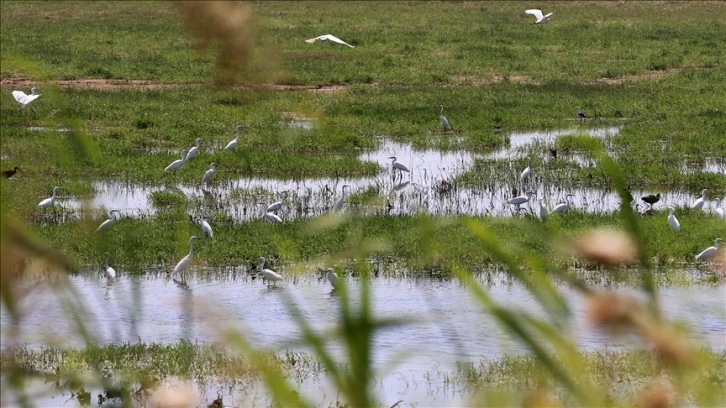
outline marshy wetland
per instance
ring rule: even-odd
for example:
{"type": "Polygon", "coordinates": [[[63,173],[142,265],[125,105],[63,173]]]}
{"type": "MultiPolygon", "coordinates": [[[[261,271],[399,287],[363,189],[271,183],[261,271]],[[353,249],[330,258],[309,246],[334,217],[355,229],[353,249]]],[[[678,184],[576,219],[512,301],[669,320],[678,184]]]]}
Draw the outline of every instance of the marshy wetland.
{"type": "Polygon", "coordinates": [[[554,14],[550,24],[534,24],[521,2],[257,2],[4,2],[0,4],[1,170],[19,168],[10,178],[2,177],[2,405],[39,406],[164,406],[180,395],[185,406],[461,406],[558,405],[591,406],[723,406],[726,384],[726,255],[721,247],[709,260],[693,258],[726,234],[723,212],[726,192],[725,4],[716,2],[575,2],[543,4],[554,14]],[[283,279],[271,285],[259,275],[261,255],[283,279]],[[163,170],[199,140],[198,153],[173,172],[163,170]],[[10,92],[33,88],[42,96],[22,107],[10,92]],[[355,47],[305,40],[329,32],[355,47]],[[112,209],[120,211],[110,229],[96,231],[112,209]],[[332,267],[343,282],[334,290],[324,269],[332,267]],[[108,253],[115,277],[104,277],[104,253],[108,253]],[[189,264],[177,264],[190,250],[190,236],[197,236],[189,264]],[[200,182],[212,162],[217,168],[210,182],[200,182]],[[668,220],[668,206],[680,222],[676,233],[668,220]],[[202,218],[214,229],[213,237],[204,236],[202,218]],[[520,206],[509,202],[530,192],[532,196],[520,206]],[[275,220],[266,208],[280,200],[275,220]],[[551,212],[556,205],[567,202],[568,211],[551,212]],[[451,129],[441,126],[441,105],[451,129]],[[692,208],[706,188],[702,208],[692,208]],[[641,198],[660,194],[652,206],[641,198]],[[394,170],[394,160],[409,171],[394,170]]]}

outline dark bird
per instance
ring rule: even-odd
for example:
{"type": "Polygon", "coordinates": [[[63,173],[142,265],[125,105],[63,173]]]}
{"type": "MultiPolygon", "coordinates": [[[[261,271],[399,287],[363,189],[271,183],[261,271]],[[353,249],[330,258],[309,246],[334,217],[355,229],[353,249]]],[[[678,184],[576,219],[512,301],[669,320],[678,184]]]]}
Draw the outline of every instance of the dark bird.
{"type": "Polygon", "coordinates": [[[14,167],[14,169],[9,170],[5,170],[4,169],[3,174],[6,179],[8,179],[14,176],[19,169],[19,167],[14,167]]]}
{"type": "Polygon", "coordinates": [[[661,196],[659,192],[657,195],[653,195],[643,196],[642,199],[645,202],[649,204],[651,209],[652,209],[653,204],[654,204],[661,200],[661,196]]]}
{"type": "Polygon", "coordinates": [[[587,118],[588,118],[585,114],[581,112],[580,107],[577,107],[577,116],[579,117],[580,121],[582,121],[587,118]]]}
{"type": "Polygon", "coordinates": [[[556,159],[557,157],[557,148],[549,148],[550,154],[552,157],[556,159]]]}

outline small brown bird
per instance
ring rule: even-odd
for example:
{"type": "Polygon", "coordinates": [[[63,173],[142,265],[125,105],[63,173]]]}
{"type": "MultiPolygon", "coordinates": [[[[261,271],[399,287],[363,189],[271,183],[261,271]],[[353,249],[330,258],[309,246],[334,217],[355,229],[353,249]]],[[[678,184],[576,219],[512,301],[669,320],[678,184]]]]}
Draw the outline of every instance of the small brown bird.
{"type": "Polygon", "coordinates": [[[14,167],[14,169],[9,170],[5,170],[4,169],[3,174],[6,179],[8,179],[14,176],[19,169],[19,167],[14,167]]]}
{"type": "Polygon", "coordinates": [[[645,202],[649,204],[651,209],[652,209],[653,204],[654,204],[661,200],[661,196],[659,192],[657,195],[650,195],[642,197],[641,199],[645,202]]]}

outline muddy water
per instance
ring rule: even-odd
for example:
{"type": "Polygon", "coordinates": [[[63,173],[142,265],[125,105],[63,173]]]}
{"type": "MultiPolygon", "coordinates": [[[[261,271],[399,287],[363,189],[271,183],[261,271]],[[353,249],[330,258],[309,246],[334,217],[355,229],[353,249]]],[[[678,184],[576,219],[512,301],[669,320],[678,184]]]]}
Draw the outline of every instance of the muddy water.
{"type": "MultiPolygon", "coordinates": [[[[27,282],[27,287],[35,287],[21,302],[22,321],[14,325],[3,305],[0,315],[3,348],[13,345],[34,345],[57,341],[63,344],[84,344],[63,308],[66,302],[78,302],[86,314],[83,320],[100,343],[145,342],[173,343],[182,338],[195,342],[213,342],[221,340],[220,329],[236,328],[257,346],[277,351],[288,349],[307,351],[296,343],[300,333],[285,303],[286,299],[294,301],[303,317],[315,328],[321,331],[335,327],[339,311],[338,297],[325,279],[307,278],[295,280],[289,277],[275,287],[269,287],[243,273],[218,272],[217,278],[191,276],[185,284],[151,276],[131,277],[122,273],[115,282],[108,282],[94,274],[69,277],[67,290],[51,290],[45,282],[27,282]]],[[[498,326],[459,282],[422,279],[389,278],[372,280],[373,309],[376,316],[402,318],[410,323],[382,331],[373,340],[375,366],[382,374],[377,391],[384,402],[401,399],[426,405],[447,406],[466,397],[446,390],[441,373],[453,371],[457,360],[495,359],[505,354],[519,354],[527,351],[498,326]]],[[[726,347],[726,283],[717,286],[667,287],[661,289],[659,296],[667,319],[686,323],[694,337],[704,344],[719,349],[726,347]]],[[[566,332],[584,350],[640,347],[635,336],[612,338],[588,325],[582,295],[562,287],[573,316],[566,332]]],[[[482,283],[497,303],[545,318],[542,309],[522,286],[497,276],[482,283]]],[[[300,384],[302,390],[316,397],[318,403],[334,401],[335,392],[323,381],[307,381],[300,384]]],[[[356,298],[360,282],[349,276],[346,280],[356,298]]],[[[330,351],[343,361],[341,345],[331,343],[330,351]]],[[[229,395],[225,402],[240,396],[229,395]]]]}

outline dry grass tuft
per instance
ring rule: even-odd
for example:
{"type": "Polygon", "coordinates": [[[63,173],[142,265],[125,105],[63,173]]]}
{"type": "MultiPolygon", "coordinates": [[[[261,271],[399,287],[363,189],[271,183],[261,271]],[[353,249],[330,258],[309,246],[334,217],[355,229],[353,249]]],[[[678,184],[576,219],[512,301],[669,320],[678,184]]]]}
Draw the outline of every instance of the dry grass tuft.
{"type": "Polygon", "coordinates": [[[622,231],[610,228],[601,228],[587,232],[575,242],[576,251],[585,258],[601,265],[611,267],[632,265],[636,263],[638,258],[638,246],[631,236],[622,231]]]}

